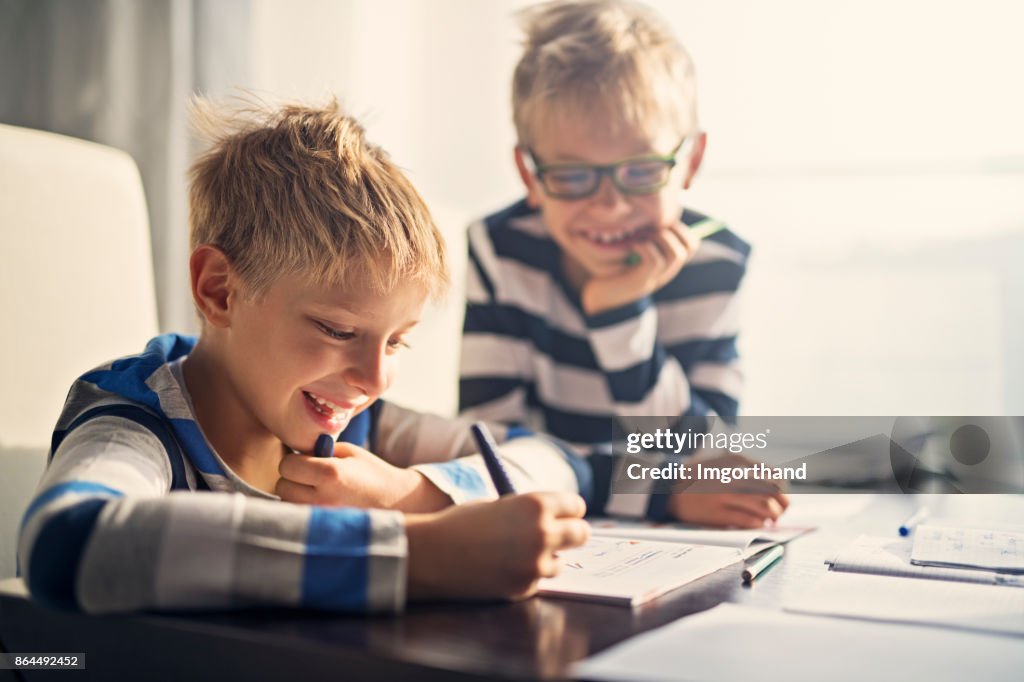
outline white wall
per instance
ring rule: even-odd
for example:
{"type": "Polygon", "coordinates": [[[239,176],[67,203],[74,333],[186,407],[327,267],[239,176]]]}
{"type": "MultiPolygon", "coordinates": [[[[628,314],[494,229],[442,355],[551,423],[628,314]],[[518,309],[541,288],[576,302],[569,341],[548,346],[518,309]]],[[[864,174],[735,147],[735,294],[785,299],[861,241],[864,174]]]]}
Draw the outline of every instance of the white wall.
{"type": "MultiPolygon", "coordinates": [[[[729,221],[756,249],[746,287],[748,296],[742,348],[747,360],[748,388],[743,410],[749,414],[1024,413],[1024,365],[1010,352],[1024,337],[1024,279],[1015,273],[1024,249],[1024,98],[1017,84],[1024,61],[1024,43],[1016,35],[1024,20],[1024,4],[992,0],[958,3],[933,1],[693,0],[651,3],[666,15],[696,60],[699,77],[701,122],[711,136],[706,165],[687,202],[729,221]]],[[[336,91],[420,187],[443,227],[461,280],[465,222],[514,199],[519,190],[510,157],[514,140],[507,94],[519,43],[513,11],[524,2],[472,0],[300,1],[285,3],[263,0],[256,4],[254,87],[275,93],[309,98],[336,91]]],[[[393,395],[407,404],[443,412],[453,411],[460,304],[456,291],[447,309],[434,312],[417,336],[393,395]]]]}

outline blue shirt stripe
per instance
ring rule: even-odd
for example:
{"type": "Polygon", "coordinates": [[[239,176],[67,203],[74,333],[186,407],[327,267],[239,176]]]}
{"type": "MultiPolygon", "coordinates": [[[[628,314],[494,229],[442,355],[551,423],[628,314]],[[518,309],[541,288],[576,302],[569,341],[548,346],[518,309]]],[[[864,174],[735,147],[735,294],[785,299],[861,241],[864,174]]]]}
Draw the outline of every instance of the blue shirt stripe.
{"type": "Polygon", "coordinates": [[[365,610],[367,603],[367,590],[369,571],[367,552],[370,539],[370,517],[365,511],[348,508],[334,508],[314,507],[311,512],[306,543],[301,590],[301,603],[305,606],[346,610],[365,610]]]}

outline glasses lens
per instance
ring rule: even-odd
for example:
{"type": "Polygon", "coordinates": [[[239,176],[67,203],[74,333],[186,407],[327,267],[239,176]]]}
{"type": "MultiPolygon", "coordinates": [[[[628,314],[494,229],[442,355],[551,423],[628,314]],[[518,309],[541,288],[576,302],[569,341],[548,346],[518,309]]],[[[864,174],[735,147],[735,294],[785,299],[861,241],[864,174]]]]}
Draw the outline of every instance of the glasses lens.
{"type": "Polygon", "coordinates": [[[563,196],[585,196],[593,191],[597,178],[597,172],[594,168],[580,167],[559,167],[546,170],[543,177],[546,190],[552,195],[563,196]]]}
{"type": "Polygon", "coordinates": [[[617,178],[622,188],[630,191],[641,192],[658,190],[667,180],[671,166],[662,160],[645,160],[623,164],[618,170],[617,178]]]}

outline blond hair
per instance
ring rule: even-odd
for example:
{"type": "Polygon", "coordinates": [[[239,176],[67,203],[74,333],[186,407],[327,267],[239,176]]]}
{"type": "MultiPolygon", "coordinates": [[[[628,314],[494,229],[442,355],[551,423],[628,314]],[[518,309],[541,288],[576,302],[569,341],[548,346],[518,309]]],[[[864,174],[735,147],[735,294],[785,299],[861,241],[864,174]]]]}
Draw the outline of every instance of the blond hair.
{"type": "Polygon", "coordinates": [[[275,108],[247,97],[235,108],[218,107],[197,97],[191,106],[196,129],[211,145],[190,167],[189,213],[191,249],[208,243],[224,251],[249,295],[260,296],[279,275],[298,274],[317,284],[366,284],[384,293],[400,282],[418,282],[435,299],[446,291],[449,279],[443,240],[421,196],[381,148],[367,141],[361,124],[343,113],[335,98],[320,108],[295,104],[275,108]]]}
{"type": "Polygon", "coordinates": [[[675,133],[687,135],[696,124],[696,94],[694,68],[689,56],[661,17],[645,6],[625,0],[557,0],[528,8],[519,15],[525,36],[524,51],[514,71],[512,99],[514,120],[520,144],[528,146],[534,143],[537,129],[553,116],[577,117],[598,111],[614,126],[627,127],[653,136],[667,127],[675,133]]]}

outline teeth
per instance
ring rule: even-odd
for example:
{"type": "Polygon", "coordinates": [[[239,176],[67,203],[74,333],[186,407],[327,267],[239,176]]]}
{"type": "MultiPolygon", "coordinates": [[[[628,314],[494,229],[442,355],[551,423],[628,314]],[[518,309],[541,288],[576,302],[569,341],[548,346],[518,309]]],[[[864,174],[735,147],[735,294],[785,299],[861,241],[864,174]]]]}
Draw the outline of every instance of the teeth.
{"type": "MultiPolygon", "coordinates": [[[[307,391],[307,395],[318,405],[334,413],[335,418],[345,415],[351,408],[345,408],[334,403],[328,399],[322,397],[307,391]]],[[[353,401],[354,407],[360,405],[369,399],[365,395],[353,401]]]]}
{"type": "Polygon", "coordinates": [[[595,232],[581,229],[580,234],[589,240],[606,245],[618,243],[646,232],[646,227],[640,227],[633,230],[629,230],[616,232],[595,232]]]}

